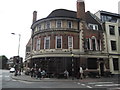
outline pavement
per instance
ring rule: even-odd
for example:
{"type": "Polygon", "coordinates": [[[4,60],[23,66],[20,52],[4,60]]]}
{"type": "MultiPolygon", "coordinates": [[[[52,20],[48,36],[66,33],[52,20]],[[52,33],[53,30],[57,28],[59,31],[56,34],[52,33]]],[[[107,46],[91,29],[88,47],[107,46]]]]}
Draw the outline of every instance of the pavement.
{"type": "Polygon", "coordinates": [[[37,79],[32,77],[32,78],[29,76],[24,74],[24,73],[20,74],[22,75],[14,76],[14,74],[11,74],[11,78],[17,80],[19,80],[31,82],[51,82],[62,81],[74,81],[79,82],[77,81],[88,82],[95,82],[100,81],[98,82],[105,81],[114,81],[118,83],[120,83],[120,78],[116,77],[117,76],[111,77],[107,77],[93,78],[88,78],[90,77],[85,78],[81,79],[83,80],[74,78],[74,80],[72,80],[72,78],[65,79],[63,78],[57,79],[59,78],[45,78],[37,79]]]}

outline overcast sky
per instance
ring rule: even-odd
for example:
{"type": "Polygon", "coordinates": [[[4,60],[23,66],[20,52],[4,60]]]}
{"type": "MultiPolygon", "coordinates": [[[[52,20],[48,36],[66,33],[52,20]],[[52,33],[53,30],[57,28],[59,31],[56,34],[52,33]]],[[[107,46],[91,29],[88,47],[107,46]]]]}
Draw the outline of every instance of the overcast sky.
{"type": "MultiPolygon", "coordinates": [[[[0,55],[6,55],[8,59],[9,58],[18,54],[18,45],[19,35],[17,34],[21,34],[20,51],[20,56],[24,58],[25,58],[25,47],[31,35],[31,29],[30,29],[32,22],[32,14],[35,9],[38,12],[37,19],[40,19],[45,17],[49,15],[53,10],[61,8],[71,10],[76,11],[76,1],[78,0],[0,0],[0,55]],[[16,33],[16,35],[12,35],[11,33],[16,33]]],[[[100,10],[108,11],[109,12],[118,13],[118,1],[120,1],[120,0],[85,0],[85,5],[86,11],[90,11],[90,12],[94,13],[100,10]]]]}

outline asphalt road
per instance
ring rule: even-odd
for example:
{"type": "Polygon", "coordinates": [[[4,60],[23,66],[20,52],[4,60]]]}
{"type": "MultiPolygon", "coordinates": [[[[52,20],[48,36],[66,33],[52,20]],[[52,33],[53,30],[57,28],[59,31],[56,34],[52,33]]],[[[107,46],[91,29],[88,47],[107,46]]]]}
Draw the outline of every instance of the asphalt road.
{"type": "Polygon", "coordinates": [[[29,82],[25,81],[17,80],[12,79],[11,76],[13,73],[9,73],[9,71],[7,70],[2,70],[2,73],[0,73],[0,81],[2,81],[2,88],[75,88],[73,89],[78,88],[84,88],[88,89],[97,88],[96,90],[103,90],[98,88],[106,88],[108,90],[120,90],[120,83],[119,83],[116,81],[109,80],[107,81],[108,80],[98,81],[93,81],[95,82],[91,81],[85,82],[81,80],[82,81],[77,81],[67,82],[69,81],[65,82],[64,81],[56,82],[48,82],[50,81],[46,82],[29,82]]]}

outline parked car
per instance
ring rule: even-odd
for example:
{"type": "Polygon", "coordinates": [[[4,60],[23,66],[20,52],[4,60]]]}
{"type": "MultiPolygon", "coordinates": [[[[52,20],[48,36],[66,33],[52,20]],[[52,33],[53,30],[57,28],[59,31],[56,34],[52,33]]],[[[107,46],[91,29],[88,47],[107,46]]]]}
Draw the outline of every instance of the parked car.
{"type": "Polygon", "coordinates": [[[15,72],[15,68],[11,68],[10,71],[10,73],[14,73],[15,72]]]}

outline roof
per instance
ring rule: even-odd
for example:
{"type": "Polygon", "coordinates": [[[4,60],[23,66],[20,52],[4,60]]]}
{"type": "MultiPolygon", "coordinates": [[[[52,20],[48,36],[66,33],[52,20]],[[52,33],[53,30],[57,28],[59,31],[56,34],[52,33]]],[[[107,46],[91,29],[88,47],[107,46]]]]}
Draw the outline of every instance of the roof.
{"type": "Polygon", "coordinates": [[[120,14],[113,13],[105,11],[100,11],[101,14],[113,16],[118,17],[120,18],[120,14]]]}
{"type": "Polygon", "coordinates": [[[47,18],[60,17],[64,17],[77,18],[76,16],[76,12],[74,11],[72,11],[64,9],[57,9],[53,11],[47,16],[47,18]]]}

